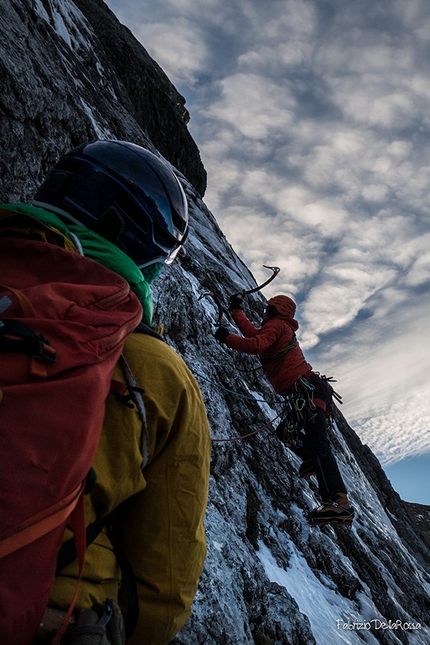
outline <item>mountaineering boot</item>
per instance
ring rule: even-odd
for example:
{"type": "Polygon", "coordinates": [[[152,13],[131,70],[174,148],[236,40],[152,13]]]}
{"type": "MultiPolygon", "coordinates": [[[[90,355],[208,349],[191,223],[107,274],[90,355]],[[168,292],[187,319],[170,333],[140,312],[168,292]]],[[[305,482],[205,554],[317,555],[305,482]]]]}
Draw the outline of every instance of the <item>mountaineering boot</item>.
{"type": "Polygon", "coordinates": [[[312,476],[316,474],[314,469],[312,460],[308,459],[305,459],[301,464],[299,468],[299,476],[307,480],[308,479],[312,476]]]}
{"type": "Polygon", "coordinates": [[[310,512],[310,524],[313,526],[319,526],[334,522],[347,526],[351,525],[355,513],[353,508],[350,504],[347,495],[343,493],[335,493],[317,509],[310,512]]]}

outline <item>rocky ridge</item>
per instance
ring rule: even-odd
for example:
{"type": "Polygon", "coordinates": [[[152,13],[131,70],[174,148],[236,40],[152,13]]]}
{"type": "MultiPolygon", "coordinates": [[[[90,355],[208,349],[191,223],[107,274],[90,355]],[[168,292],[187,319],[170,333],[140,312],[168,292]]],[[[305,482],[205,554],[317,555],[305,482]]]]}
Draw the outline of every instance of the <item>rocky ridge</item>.
{"type": "MultiPolygon", "coordinates": [[[[201,197],[205,180],[198,151],[187,130],[184,102],[160,69],[100,0],[3,0],[0,21],[0,75],[3,90],[0,97],[1,201],[29,201],[35,185],[66,149],[92,138],[125,138],[158,151],[176,165],[190,204],[191,226],[190,240],[178,259],[154,284],[155,322],[165,322],[167,341],[181,354],[199,381],[207,407],[213,439],[210,492],[207,516],[208,556],[190,620],[173,642],[177,645],[323,645],[350,644],[427,645],[430,641],[430,549],[370,449],[363,444],[340,413],[329,433],[358,516],[351,530],[341,527],[309,528],[305,514],[317,503],[315,481],[303,482],[298,477],[298,459],[277,438],[273,430],[282,412],[282,401],[262,379],[254,358],[237,356],[214,340],[216,308],[212,298],[198,298],[208,290],[214,290],[225,306],[227,294],[255,285],[254,279],[229,244],[201,197]],[[121,46],[112,54],[110,40],[113,28],[121,46]],[[237,438],[254,430],[260,431],[246,440],[237,438]],[[136,97],[132,87],[146,88],[136,97]]],[[[258,324],[265,302],[261,292],[247,298],[246,313],[258,324]]]]}
{"type": "Polygon", "coordinates": [[[2,91],[0,95],[0,139],[2,150],[0,164],[1,198],[11,194],[15,201],[33,195],[35,182],[40,181],[58,157],[58,153],[67,151],[83,141],[98,138],[130,139],[151,149],[156,149],[185,175],[200,195],[204,194],[206,186],[206,173],[197,147],[186,127],[189,118],[184,99],[177,91],[161,69],[103,2],[96,0],[65,1],[61,0],[3,0],[0,18],[0,73],[2,91]]]}
{"type": "Polygon", "coordinates": [[[428,545],[430,546],[430,506],[420,504],[405,502],[406,509],[413,520],[419,531],[428,545]]]}

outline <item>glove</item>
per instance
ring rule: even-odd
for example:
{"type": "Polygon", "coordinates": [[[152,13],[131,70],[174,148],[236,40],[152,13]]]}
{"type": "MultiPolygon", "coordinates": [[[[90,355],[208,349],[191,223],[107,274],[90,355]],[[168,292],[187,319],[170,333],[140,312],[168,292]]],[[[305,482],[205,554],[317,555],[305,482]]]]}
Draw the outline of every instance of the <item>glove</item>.
{"type": "Polygon", "coordinates": [[[236,294],[232,296],[231,295],[228,309],[231,312],[235,310],[242,309],[242,305],[244,296],[240,294],[236,294]]]}
{"type": "Polygon", "coordinates": [[[222,326],[219,326],[214,335],[216,340],[217,340],[221,343],[224,343],[226,339],[230,334],[229,330],[225,327],[221,325],[222,326]]]}

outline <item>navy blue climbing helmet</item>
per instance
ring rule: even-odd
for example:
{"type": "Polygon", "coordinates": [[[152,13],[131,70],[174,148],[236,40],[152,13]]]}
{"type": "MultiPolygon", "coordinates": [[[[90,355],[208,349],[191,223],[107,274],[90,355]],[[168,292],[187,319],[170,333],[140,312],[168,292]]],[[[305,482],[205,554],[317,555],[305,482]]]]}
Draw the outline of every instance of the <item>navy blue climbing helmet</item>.
{"type": "Polygon", "coordinates": [[[49,173],[35,195],[34,204],[54,211],[61,215],[98,233],[119,247],[141,267],[158,262],[171,263],[186,240],[188,229],[188,210],[185,194],[176,176],[166,163],[144,148],[128,142],[109,140],[100,140],[81,145],[63,156],[49,173]]]}

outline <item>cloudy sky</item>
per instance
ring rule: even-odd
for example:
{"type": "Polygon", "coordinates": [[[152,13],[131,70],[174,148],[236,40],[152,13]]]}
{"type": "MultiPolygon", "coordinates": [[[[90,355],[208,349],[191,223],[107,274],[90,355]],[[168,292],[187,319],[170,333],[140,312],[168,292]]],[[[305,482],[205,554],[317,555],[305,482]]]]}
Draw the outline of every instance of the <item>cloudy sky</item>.
{"type": "Polygon", "coordinates": [[[134,33],[187,100],[191,115],[190,130],[200,149],[208,175],[208,189],[205,200],[238,254],[247,262],[258,281],[266,278],[262,264],[280,265],[282,273],[265,293],[286,292],[298,302],[302,346],[314,368],[337,378],[345,416],[388,468],[392,481],[412,480],[415,487],[403,495],[406,499],[430,503],[427,471],[430,466],[430,305],[430,4],[425,0],[169,0],[107,0],[110,7],[134,33]]]}

